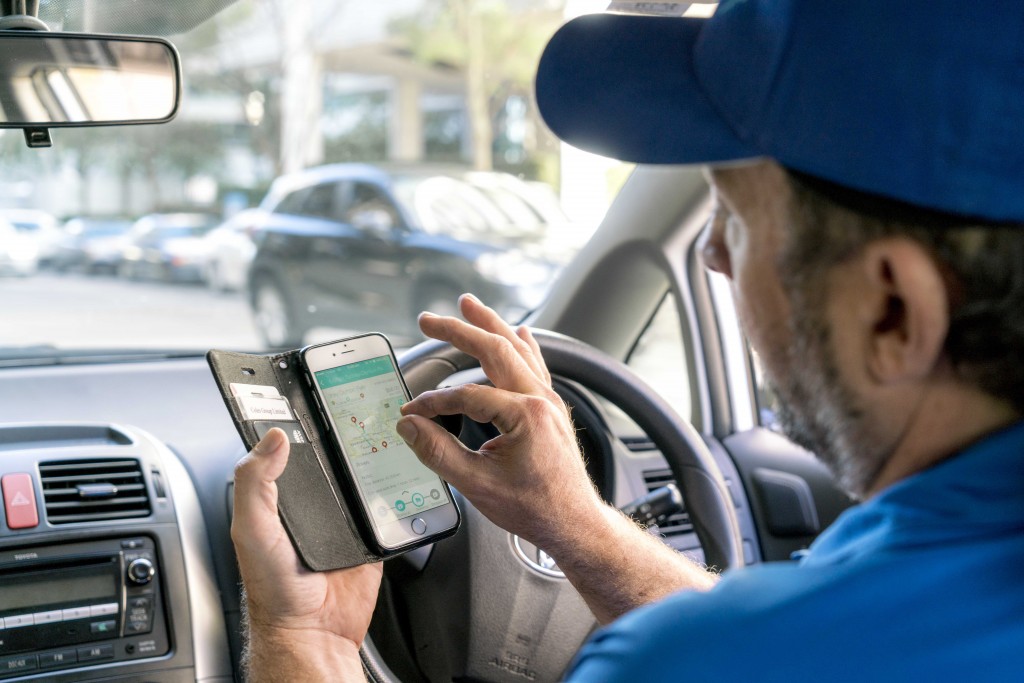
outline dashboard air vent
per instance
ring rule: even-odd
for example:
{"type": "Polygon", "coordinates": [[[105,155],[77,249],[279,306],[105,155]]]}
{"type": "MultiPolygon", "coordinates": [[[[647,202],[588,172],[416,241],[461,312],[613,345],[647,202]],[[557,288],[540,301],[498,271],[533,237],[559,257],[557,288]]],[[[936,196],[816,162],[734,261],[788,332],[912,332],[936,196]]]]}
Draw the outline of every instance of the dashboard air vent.
{"type": "Polygon", "coordinates": [[[148,516],[151,511],[148,493],[139,462],[134,459],[98,459],[43,462],[39,464],[47,520],[53,525],[142,517],[148,516]]]}
{"type": "MultiPolygon", "coordinates": [[[[693,532],[694,528],[687,511],[683,510],[670,516],[664,523],[658,526],[658,530],[665,538],[693,532]]],[[[676,482],[670,469],[659,469],[657,470],[645,470],[642,475],[648,492],[676,482]]]]}

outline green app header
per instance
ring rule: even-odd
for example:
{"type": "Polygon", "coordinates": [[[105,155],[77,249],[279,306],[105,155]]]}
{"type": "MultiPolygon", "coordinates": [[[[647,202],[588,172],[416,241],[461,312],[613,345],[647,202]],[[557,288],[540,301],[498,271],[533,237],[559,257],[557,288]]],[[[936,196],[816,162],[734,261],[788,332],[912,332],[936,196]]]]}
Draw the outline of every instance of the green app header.
{"type": "Polygon", "coordinates": [[[321,389],[325,390],[332,387],[395,372],[394,366],[389,356],[382,356],[314,373],[317,381],[321,389]]]}

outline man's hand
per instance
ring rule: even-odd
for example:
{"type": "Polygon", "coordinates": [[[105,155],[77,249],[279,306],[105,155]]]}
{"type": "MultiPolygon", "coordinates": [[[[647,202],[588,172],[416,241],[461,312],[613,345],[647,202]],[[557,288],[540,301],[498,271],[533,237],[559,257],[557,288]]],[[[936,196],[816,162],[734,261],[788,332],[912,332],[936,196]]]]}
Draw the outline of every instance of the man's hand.
{"type": "Polygon", "coordinates": [[[459,303],[466,321],[423,313],[419,327],[428,336],[448,342],[479,360],[493,387],[472,384],[424,393],[401,408],[405,416],[398,424],[398,433],[409,443],[423,462],[452,484],[495,524],[540,546],[556,557],[566,521],[594,518],[603,504],[587,474],[567,408],[552,388],[551,379],[537,343],[525,326],[513,331],[495,312],[470,295],[462,296],[459,303]],[[429,418],[461,413],[478,422],[493,423],[502,433],[473,452],[429,418]]]}
{"type": "Polygon", "coordinates": [[[526,327],[513,330],[493,311],[470,295],[464,295],[458,304],[465,320],[422,314],[419,323],[424,334],[449,343],[479,360],[493,387],[470,385],[426,392],[404,406],[397,430],[428,467],[450,482],[495,524],[536,544],[552,556],[597,617],[605,623],[631,609],[681,589],[708,589],[716,578],[671,549],[601,500],[587,473],[566,406],[551,387],[551,379],[537,343],[526,327]],[[473,452],[429,418],[460,413],[478,422],[491,422],[501,433],[473,452]]]}
{"type": "Polygon", "coordinates": [[[238,464],[235,471],[234,510],[231,532],[246,593],[249,631],[248,654],[249,681],[276,681],[364,680],[358,650],[367,632],[382,574],[380,563],[327,572],[313,572],[303,567],[278,516],[276,480],[286,468],[289,452],[289,443],[283,431],[275,428],[238,464]]]}

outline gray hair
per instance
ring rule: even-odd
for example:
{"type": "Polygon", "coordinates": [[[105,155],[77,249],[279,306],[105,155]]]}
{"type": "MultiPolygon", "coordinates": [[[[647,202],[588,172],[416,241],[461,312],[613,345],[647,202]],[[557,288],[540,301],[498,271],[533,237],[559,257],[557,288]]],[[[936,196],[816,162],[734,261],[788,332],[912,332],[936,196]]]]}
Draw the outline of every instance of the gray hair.
{"type": "Polygon", "coordinates": [[[943,349],[959,377],[1024,413],[1024,285],[1024,224],[1003,223],[942,213],[859,192],[789,170],[792,192],[792,215],[789,242],[777,266],[785,284],[802,289],[820,283],[819,275],[855,255],[870,242],[883,237],[901,236],[913,239],[931,252],[944,277],[950,304],[950,326],[943,349]]]}

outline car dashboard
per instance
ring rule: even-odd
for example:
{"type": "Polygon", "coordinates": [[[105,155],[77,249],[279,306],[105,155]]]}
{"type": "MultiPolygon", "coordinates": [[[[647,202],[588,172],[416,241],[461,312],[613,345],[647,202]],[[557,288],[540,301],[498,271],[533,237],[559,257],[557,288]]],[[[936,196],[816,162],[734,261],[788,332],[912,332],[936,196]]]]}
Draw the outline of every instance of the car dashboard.
{"type": "Polygon", "coordinates": [[[63,680],[233,681],[231,633],[237,633],[238,590],[227,527],[227,480],[242,449],[201,358],[160,362],[15,368],[4,370],[4,424],[0,425],[0,472],[3,476],[4,513],[0,531],[0,592],[6,593],[0,618],[0,680],[63,680]]]}
{"type": "MultiPolygon", "coordinates": [[[[25,588],[0,614],[0,680],[90,681],[94,680],[233,681],[241,652],[239,580],[229,532],[232,467],[245,452],[203,358],[193,357],[149,362],[101,363],[5,368],[0,431],[0,467],[5,505],[0,531],[0,594],[25,588]],[[26,501],[35,507],[37,519],[26,518],[26,501]]],[[[598,484],[607,499],[621,507],[672,480],[665,459],[628,418],[581,387],[566,386],[575,401],[596,411],[612,436],[598,484]]],[[[721,447],[711,443],[737,510],[747,564],[763,560],[755,518],[740,471],[721,447]]],[[[701,562],[700,544],[684,511],[671,516],[658,530],[670,544],[701,562]]]]}

